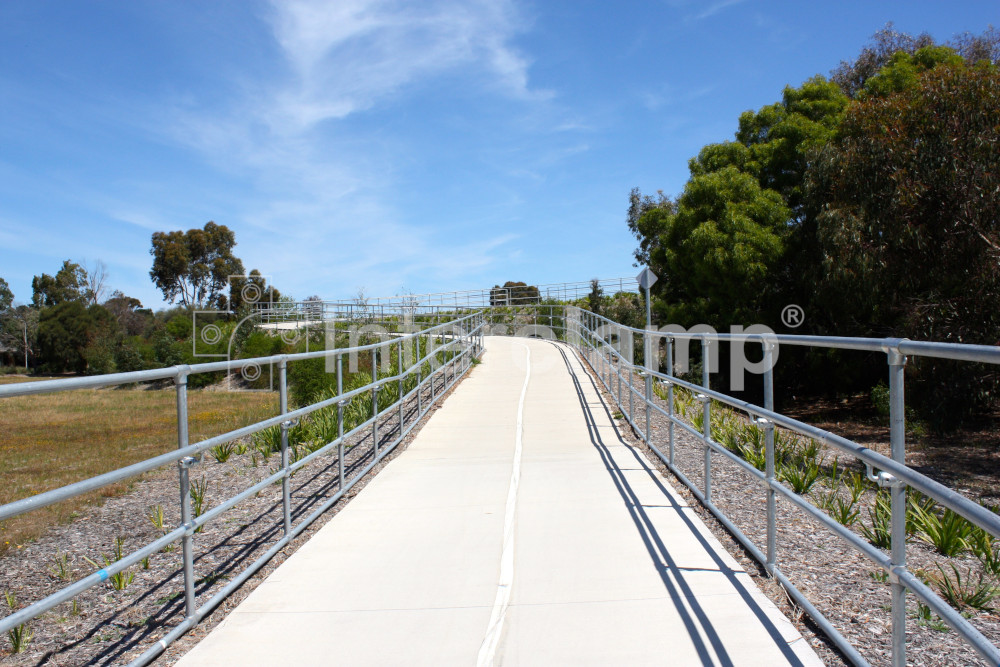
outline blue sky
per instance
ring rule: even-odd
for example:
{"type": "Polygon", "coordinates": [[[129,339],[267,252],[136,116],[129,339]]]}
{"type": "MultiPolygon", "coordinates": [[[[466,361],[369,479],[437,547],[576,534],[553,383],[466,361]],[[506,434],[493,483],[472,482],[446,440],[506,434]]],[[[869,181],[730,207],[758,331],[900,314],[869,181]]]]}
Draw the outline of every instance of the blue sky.
{"type": "Polygon", "coordinates": [[[853,57],[887,20],[906,33],[929,32],[941,41],[963,31],[980,32],[1000,18],[998,2],[766,2],[762,0],[670,0],[639,2],[425,0],[421,2],[365,1],[62,2],[6,0],[0,4],[0,271],[20,301],[29,301],[32,275],[56,272],[63,259],[107,262],[111,285],[155,308],[164,301],[149,279],[151,232],[199,227],[211,219],[236,231],[237,255],[295,297],[348,298],[362,287],[371,295],[477,288],[512,279],[542,283],[635,275],[625,216],[629,189],[677,194],[687,179],[687,162],[704,144],[731,138],[740,112],[777,101],[782,90],[853,57]]]}

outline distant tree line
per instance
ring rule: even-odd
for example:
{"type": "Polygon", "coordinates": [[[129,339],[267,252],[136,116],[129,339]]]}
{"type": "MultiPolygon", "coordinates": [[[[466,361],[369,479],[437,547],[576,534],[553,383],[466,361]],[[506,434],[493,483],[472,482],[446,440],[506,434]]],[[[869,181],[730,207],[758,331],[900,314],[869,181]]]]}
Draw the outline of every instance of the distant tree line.
{"type": "MultiPolygon", "coordinates": [[[[764,323],[779,331],[789,331],[779,316],[786,305],[797,304],[805,311],[804,323],[795,333],[876,336],[991,344],[1000,343],[1000,225],[996,213],[1000,208],[1000,34],[994,28],[979,36],[966,35],[940,46],[927,34],[912,38],[889,27],[877,33],[855,61],[841,63],[828,79],[818,74],[798,87],[786,87],[780,102],[741,114],[734,140],[706,145],[689,164],[691,177],[678,197],[631,192],[626,223],[637,238],[636,262],[650,266],[661,278],[653,288],[657,320],[687,324],[706,322],[722,330],[733,324],[764,323]]],[[[994,370],[914,359],[907,374],[917,379],[912,393],[923,414],[937,424],[991,407],[1000,384],[994,370]]],[[[785,380],[811,391],[858,389],[885,377],[884,365],[858,363],[856,356],[785,349],[781,353],[785,380]],[[841,368],[850,359],[850,372],[841,368]]]]}
{"type": "Polygon", "coordinates": [[[490,297],[490,306],[519,305],[537,303],[540,301],[540,293],[538,287],[529,285],[526,282],[506,281],[503,286],[495,285],[491,288],[490,297]]]}
{"type": "MultiPolygon", "coordinates": [[[[48,373],[77,373],[98,374],[139,370],[212,360],[196,356],[200,353],[263,356],[285,351],[280,340],[241,324],[257,305],[288,300],[255,269],[244,276],[242,262],[233,254],[235,235],[226,227],[209,221],[202,229],[154,233],[152,239],[153,265],[150,276],[169,302],[179,302],[179,306],[154,313],[138,300],[110,287],[108,270],[101,260],[89,265],[66,260],[54,274],[43,273],[32,278],[31,304],[17,304],[7,282],[0,277],[0,350],[9,371],[21,366],[48,373]],[[224,333],[219,340],[208,344],[197,338],[198,329],[211,323],[224,333]]],[[[194,377],[196,383],[211,378],[194,377]]]]}

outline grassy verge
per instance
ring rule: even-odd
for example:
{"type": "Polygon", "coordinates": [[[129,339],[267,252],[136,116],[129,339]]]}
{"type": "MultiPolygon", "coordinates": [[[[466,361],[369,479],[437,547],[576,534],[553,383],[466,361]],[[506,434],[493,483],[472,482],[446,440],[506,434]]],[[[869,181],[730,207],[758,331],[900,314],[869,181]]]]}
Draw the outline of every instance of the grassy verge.
{"type": "MultiPolygon", "coordinates": [[[[0,440],[0,505],[128,465],[176,447],[176,399],[173,390],[103,389],[10,398],[0,401],[3,429],[0,440]]],[[[190,438],[192,442],[225,432],[278,413],[277,392],[188,391],[188,402],[190,438]]],[[[0,555],[40,535],[49,526],[75,518],[83,507],[128,490],[130,483],[121,483],[51,506],[0,523],[0,555]]]]}

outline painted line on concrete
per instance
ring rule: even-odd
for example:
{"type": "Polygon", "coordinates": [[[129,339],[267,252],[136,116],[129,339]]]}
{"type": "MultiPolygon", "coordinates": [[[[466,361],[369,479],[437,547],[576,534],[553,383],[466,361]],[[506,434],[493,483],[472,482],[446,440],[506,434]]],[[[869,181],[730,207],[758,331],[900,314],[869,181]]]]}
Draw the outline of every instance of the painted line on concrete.
{"type": "Polygon", "coordinates": [[[500,564],[500,573],[496,596],[487,632],[479,651],[477,662],[478,667],[493,667],[497,647],[499,643],[510,599],[514,572],[514,525],[521,464],[523,427],[523,409],[531,372],[530,357],[530,350],[527,345],[520,344],[526,351],[526,373],[518,405],[515,433],[515,447],[511,477],[506,504],[502,550],[500,564]]]}

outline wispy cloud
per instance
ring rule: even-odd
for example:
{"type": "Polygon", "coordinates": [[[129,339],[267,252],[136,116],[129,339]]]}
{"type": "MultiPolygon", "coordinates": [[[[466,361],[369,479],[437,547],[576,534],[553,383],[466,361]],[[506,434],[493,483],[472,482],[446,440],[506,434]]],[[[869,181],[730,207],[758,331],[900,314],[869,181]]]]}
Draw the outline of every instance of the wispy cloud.
{"type": "MultiPolygon", "coordinates": [[[[244,221],[257,238],[239,234],[241,250],[259,253],[275,266],[260,266],[262,272],[300,274],[302,267],[322,264],[334,291],[348,272],[373,272],[377,267],[404,280],[406,275],[439,267],[455,273],[474,271],[499,260],[497,253],[513,236],[434,239],[432,232],[408,223],[389,195],[399,149],[393,141],[373,140],[352,118],[395,101],[444,76],[458,76],[468,85],[501,99],[531,105],[551,99],[551,93],[530,86],[528,58],[511,44],[527,24],[510,1],[431,0],[417,4],[398,0],[274,0],[264,15],[274,35],[281,74],[265,81],[248,74],[248,82],[227,108],[203,108],[188,99],[174,106],[168,123],[172,139],[195,149],[216,166],[257,183],[255,201],[244,202],[244,221]],[[328,261],[331,248],[350,248],[350,252],[339,251],[336,267],[328,261]],[[341,128],[351,121],[350,134],[341,128]]],[[[115,217],[145,227],[156,219],[137,210],[117,211],[115,217]]]]}
{"type": "Polygon", "coordinates": [[[528,99],[548,96],[547,92],[531,90],[528,84],[528,60],[510,45],[510,39],[519,29],[522,21],[509,2],[471,2],[448,0],[414,3],[385,0],[345,0],[332,3],[322,0],[275,1],[271,8],[275,36],[295,77],[276,99],[268,119],[279,134],[307,128],[325,120],[338,119],[367,108],[417,82],[457,68],[472,67],[486,72],[499,92],[528,99]]]}
{"type": "Polygon", "coordinates": [[[701,12],[694,16],[694,20],[701,20],[712,16],[729,7],[745,2],[745,0],[720,0],[710,5],[701,12]]]}

